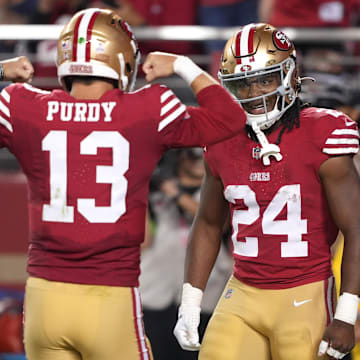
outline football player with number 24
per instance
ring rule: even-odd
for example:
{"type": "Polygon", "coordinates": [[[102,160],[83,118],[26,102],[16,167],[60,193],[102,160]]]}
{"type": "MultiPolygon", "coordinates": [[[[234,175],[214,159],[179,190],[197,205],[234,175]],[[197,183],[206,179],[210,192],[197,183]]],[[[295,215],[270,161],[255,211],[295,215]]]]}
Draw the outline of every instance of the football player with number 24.
{"type": "Polygon", "coordinates": [[[301,102],[298,95],[302,79],[298,76],[294,44],[286,35],[269,24],[249,24],[236,31],[225,46],[220,67],[219,76],[223,85],[243,107],[247,115],[246,131],[220,143],[208,146],[205,151],[206,174],[202,189],[200,206],[191,231],[185,265],[185,280],[178,320],[174,332],[181,346],[188,350],[200,350],[199,360],[237,360],[242,359],[271,360],[310,360],[327,358],[340,359],[354,347],[354,329],[359,301],[360,286],[360,181],[352,159],[358,151],[359,134],[356,123],[340,112],[321,108],[315,108],[301,102]],[[208,326],[200,349],[197,330],[202,294],[219,249],[223,225],[229,212],[231,216],[234,271],[220,299],[208,326]],[[339,300],[336,307],[330,248],[340,229],[344,235],[345,243],[342,265],[342,281],[339,300]]]}

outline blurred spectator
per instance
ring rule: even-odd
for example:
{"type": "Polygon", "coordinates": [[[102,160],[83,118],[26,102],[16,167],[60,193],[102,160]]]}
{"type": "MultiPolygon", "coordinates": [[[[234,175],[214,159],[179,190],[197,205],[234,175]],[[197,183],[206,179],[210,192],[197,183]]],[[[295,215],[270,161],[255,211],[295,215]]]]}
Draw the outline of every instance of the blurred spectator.
{"type": "MultiPolygon", "coordinates": [[[[346,27],[351,26],[354,20],[352,16],[353,12],[360,0],[290,0],[286,1],[280,0],[260,0],[259,7],[259,13],[260,21],[269,23],[276,27],[346,27]]],[[[318,56],[322,56],[322,60],[327,60],[326,53],[324,58],[325,50],[340,51],[339,56],[340,62],[346,48],[346,42],[326,42],[325,44],[320,41],[307,44],[301,43],[297,44],[297,49],[303,56],[311,48],[313,52],[317,52],[318,56]]]]}
{"type": "Polygon", "coordinates": [[[351,22],[351,16],[353,8],[358,2],[358,0],[290,0],[286,1],[280,0],[260,0],[259,11],[260,21],[267,22],[276,27],[343,27],[348,26],[351,22]]]}
{"type": "MultiPolygon", "coordinates": [[[[31,13],[32,8],[31,6],[35,0],[25,0],[21,1],[7,0],[0,0],[0,24],[24,24],[28,22],[28,18],[27,14],[31,13]]],[[[4,40],[0,40],[0,53],[6,53],[5,57],[8,57],[8,53],[14,53],[17,41],[4,40]]]]}
{"type": "Polygon", "coordinates": [[[79,10],[84,9],[88,7],[90,2],[85,0],[37,0],[37,5],[36,10],[31,17],[30,22],[34,24],[51,24],[56,22],[60,16],[66,14],[70,16],[79,10]]]}
{"type": "MultiPolygon", "coordinates": [[[[192,221],[198,207],[200,188],[204,171],[201,148],[177,150],[178,157],[175,177],[169,178],[172,165],[162,166],[163,176],[157,175],[158,182],[162,178],[162,182],[158,184],[158,190],[152,192],[149,199],[154,224],[152,239],[147,242],[147,247],[143,249],[141,261],[140,289],[143,307],[145,329],[152,345],[155,360],[184,360],[197,359],[197,353],[182,350],[173,335],[173,329],[177,316],[177,310],[181,297],[183,278],[183,265],[185,257],[186,242],[192,221]]],[[[225,246],[221,250],[211,277],[206,289],[207,294],[204,298],[202,318],[200,328],[202,333],[231,272],[232,262],[225,246]]]]}
{"type": "MultiPolygon", "coordinates": [[[[258,0],[199,0],[199,24],[201,25],[219,27],[238,27],[253,22],[258,22],[258,17],[257,13],[258,9],[258,0]]],[[[221,56],[225,43],[223,40],[212,40],[210,41],[206,41],[204,45],[206,53],[211,55],[211,60],[209,72],[217,78],[221,56]]]]}
{"type": "MultiPolygon", "coordinates": [[[[300,42],[297,46],[297,52],[302,73],[307,77],[315,78],[315,82],[306,81],[302,82],[302,91],[300,95],[303,100],[310,102],[314,106],[338,109],[353,117],[359,112],[354,107],[353,100],[355,96],[351,84],[352,68],[346,66],[346,58],[350,56],[352,51],[350,43],[337,41],[331,42],[312,41],[308,43],[300,42]]],[[[360,4],[360,0],[290,0],[286,1],[278,0],[260,0],[259,7],[259,13],[260,21],[269,23],[277,27],[312,27],[316,28],[325,27],[335,27],[340,28],[352,26],[355,20],[354,11],[360,4]]]]}
{"type": "Polygon", "coordinates": [[[24,353],[23,336],[23,303],[24,293],[19,291],[15,291],[0,289],[0,359],[1,357],[1,353],[20,354],[24,353]]]}
{"type": "MultiPolygon", "coordinates": [[[[64,0],[39,0],[37,10],[33,15],[31,19],[32,23],[43,24],[49,23],[64,24],[68,21],[70,16],[76,11],[90,7],[109,8],[113,9],[125,20],[133,27],[146,26],[173,25],[194,25],[196,14],[196,0],[183,0],[182,2],[161,0],[93,0],[91,1],[79,0],[68,1],[64,0]]],[[[52,40],[46,40],[35,43],[36,51],[33,44],[30,51],[36,53],[36,58],[35,69],[37,77],[56,78],[56,68],[55,63],[57,47],[57,42],[52,40]]],[[[197,47],[192,42],[184,41],[147,41],[139,42],[139,47],[142,55],[146,55],[149,51],[162,51],[186,55],[192,54],[198,52],[197,47]]],[[[52,88],[54,84],[47,85],[41,82],[41,88],[52,88]]],[[[138,75],[142,74],[140,67],[138,75]]]]}
{"type": "MultiPolygon", "coordinates": [[[[104,0],[93,2],[93,6],[108,7],[114,8],[123,19],[127,21],[132,27],[145,26],[185,25],[194,25],[196,22],[196,10],[197,0],[184,0],[180,1],[158,0],[104,0]]],[[[146,41],[139,44],[142,55],[144,55],[153,50],[162,51],[188,55],[198,52],[196,45],[191,42],[183,41],[173,42],[175,41],[146,41]]]]}
{"type": "Polygon", "coordinates": [[[352,95],[350,86],[348,86],[349,82],[349,75],[343,72],[336,74],[318,71],[310,71],[305,74],[316,81],[310,81],[310,79],[302,82],[302,90],[300,94],[301,99],[305,102],[309,102],[314,106],[319,107],[342,110],[349,116],[349,110],[345,110],[347,107],[351,106],[352,100],[352,95]]]}

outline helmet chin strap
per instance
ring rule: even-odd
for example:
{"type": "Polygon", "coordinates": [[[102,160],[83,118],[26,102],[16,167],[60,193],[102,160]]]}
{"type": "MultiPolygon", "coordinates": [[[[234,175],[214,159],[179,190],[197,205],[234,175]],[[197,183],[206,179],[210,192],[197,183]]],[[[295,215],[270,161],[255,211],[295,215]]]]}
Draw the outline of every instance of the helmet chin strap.
{"type": "Polygon", "coordinates": [[[264,98],[263,101],[265,110],[265,114],[252,114],[246,111],[247,119],[247,124],[252,125],[254,122],[258,124],[261,130],[264,130],[270,128],[279,118],[281,114],[280,110],[278,108],[278,104],[280,100],[280,96],[277,96],[276,102],[274,106],[273,110],[272,110],[268,112],[267,109],[266,105],[266,101],[264,98]]]}
{"type": "Polygon", "coordinates": [[[280,147],[275,144],[270,144],[267,139],[265,135],[261,130],[257,123],[253,122],[251,125],[258,139],[261,146],[260,156],[263,160],[263,164],[266,166],[270,165],[270,156],[274,156],[277,161],[281,161],[283,157],[280,152],[280,147]]]}

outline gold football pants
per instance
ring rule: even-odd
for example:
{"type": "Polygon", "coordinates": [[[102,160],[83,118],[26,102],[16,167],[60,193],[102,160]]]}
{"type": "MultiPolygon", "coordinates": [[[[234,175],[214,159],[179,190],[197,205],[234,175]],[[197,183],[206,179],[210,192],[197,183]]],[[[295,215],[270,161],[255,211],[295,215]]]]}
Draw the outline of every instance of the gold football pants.
{"type": "Polygon", "coordinates": [[[145,335],[142,318],[142,310],[138,288],[83,285],[49,281],[37,278],[29,278],[26,285],[24,338],[27,360],[152,360],[150,345],[145,335]]]}
{"type": "Polygon", "coordinates": [[[206,330],[199,355],[199,360],[312,360],[317,359],[318,347],[325,329],[333,314],[335,294],[332,277],[326,281],[321,281],[292,288],[277,290],[260,289],[246,285],[233,277],[231,277],[222,295],[206,330]]]}

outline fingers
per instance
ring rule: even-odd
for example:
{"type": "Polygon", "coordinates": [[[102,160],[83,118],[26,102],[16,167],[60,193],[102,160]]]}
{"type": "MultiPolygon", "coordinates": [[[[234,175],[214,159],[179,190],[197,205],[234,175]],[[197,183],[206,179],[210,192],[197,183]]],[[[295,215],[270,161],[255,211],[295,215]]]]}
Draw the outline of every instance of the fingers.
{"type": "Polygon", "coordinates": [[[149,53],[143,65],[142,69],[146,76],[146,80],[149,82],[161,77],[167,77],[173,74],[174,71],[173,66],[175,60],[178,56],[172,54],[157,52],[152,52],[154,53],[149,53]]]}
{"type": "Polygon", "coordinates": [[[200,345],[198,337],[193,334],[185,329],[185,328],[177,325],[174,330],[174,334],[179,344],[183,350],[192,351],[197,351],[200,349],[200,345]]]}
{"type": "Polygon", "coordinates": [[[155,79],[154,70],[154,65],[151,59],[147,58],[145,62],[144,63],[142,68],[145,75],[146,81],[150,82],[151,81],[155,79]]]}
{"type": "Polygon", "coordinates": [[[200,321],[200,307],[185,307],[180,307],[179,313],[179,317],[173,332],[178,342],[182,349],[190,351],[198,351],[200,347],[199,339],[198,328],[200,321]]]}
{"type": "Polygon", "coordinates": [[[22,77],[24,81],[31,81],[34,73],[34,69],[32,64],[30,62],[26,57],[21,57],[23,69],[22,77]]]}
{"type": "Polygon", "coordinates": [[[330,346],[328,341],[322,340],[320,343],[318,352],[318,356],[322,356],[325,354],[326,354],[335,359],[341,359],[348,353],[343,353],[335,349],[330,346]]]}

